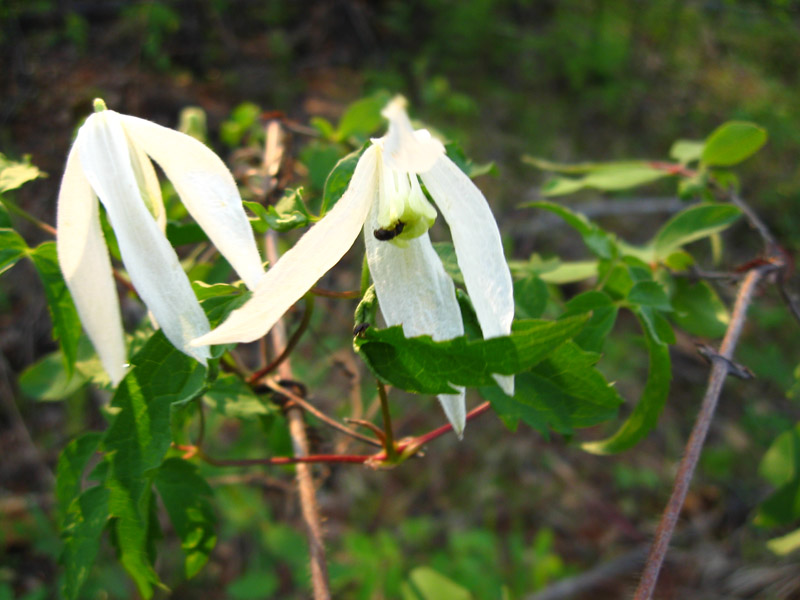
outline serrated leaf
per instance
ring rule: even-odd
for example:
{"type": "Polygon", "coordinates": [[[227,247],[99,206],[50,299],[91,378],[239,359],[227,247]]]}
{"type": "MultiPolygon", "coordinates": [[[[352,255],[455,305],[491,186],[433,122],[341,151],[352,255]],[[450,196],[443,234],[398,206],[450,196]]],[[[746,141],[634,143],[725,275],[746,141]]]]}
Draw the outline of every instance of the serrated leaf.
{"type": "Polygon", "coordinates": [[[660,311],[671,311],[672,309],[667,295],[663,287],[659,283],[652,281],[639,281],[634,284],[627,296],[627,301],[632,304],[650,307],[660,311]]]}
{"type": "Polygon", "coordinates": [[[109,518],[109,491],[101,486],[94,486],[85,491],[70,504],[62,529],[64,544],[60,560],[65,569],[62,585],[62,593],[67,600],[79,600],[81,591],[99,550],[103,531],[109,518]]]}
{"type": "Polygon", "coordinates": [[[203,391],[205,369],[196,361],[173,347],[159,330],[131,360],[132,367],[120,384],[111,402],[111,409],[115,416],[103,439],[103,449],[108,455],[108,472],[105,485],[109,492],[109,507],[111,515],[116,518],[115,527],[120,561],[136,583],[141,594],[146,598],[152,597],[153,586],[161,585],[149,559],[148,548],[150,486],[154,470],[159,467],[171,443],[170,426],[170,409],[172,404],[196,397],[203,391]]]}
{"type": "MultiPolygon", "coordinates": [[[[224,283],[209,285],[199,281],[192,282],[193,289],[197,295],[201,306],[205,312],[211,327],[215,327],[220,323],[234,310],[241,307],[253,294],[243,286],[236,286],[224,283]]],[[[217,356],[216,352],[212,353],[217,356]]]]}
{"type": "Polygon", "coordinates": [[[585,451],[595,454],[611,454],[623,451],[632,447],[648,434],[656,425],[667,398],[671,379],[671,363],[668,345],[653,337],[646,326],[642,324],[644,330],[649,356],[649,364],[647,381],[638,403],[631,414],[615,434],[605,440],[583,443],[582,447],[585,451]]]}
{"type": "Polygon", "coordinates": [[[31,164],[30,159],[30,155],[24,155],[22,161],[14,161],[9,159],[2,153],[0,153],[0,194],[16,189],[28,182],[41,177],[46,177],[45,173],[39,170],[36,166],[31,164]]]}
{"type": "Polygon", "coordinates": [[[724,335],[730,319],[729,313],[726,307],[712,287],[706,281],[701,281],[694,284],[683,278],[676,278],[674,291],[671,300],[674,312],[669,316],[677,325],[692,335],[713,338],[717,338],[724,335]]]}
{"type": "Polygon", "coordinates": [[[482,388],[481,393],[492,403],[492,407],[507,424],[521,420],[547,437],[549,428],[563,434],[571,434],[575,428],[589,427],[614,417],[622,400],[618,393],[594,366],[601,356],[597,353],[583,351],[574,341],[567,341],[546,357],[529,372],[518,375],[515,379],[515,395],[511,399],[496,388],[482,388]]]}
{"type": "Polygon", "coordinates": [[[204,394],[204,403],[219,413],[232,418],[246,418],[269,414],[273,412],[252,390],[244,381],[237,376],[229,373],[221,373],[204,394]]]}
{"type": "Polygon", "coordinates": [[[576,212],[562,205],[544,201],[538,201],[522,205],[526,207],[539,208],[552,212],[562,218],[567,224],[578,232],[586,245],[594,254],[601,258],[610,258],[618,252],[615,237],[590,221],[582,214],[576,212]]]}
{"type": "Polygon", "coordinates": [[[523,319],[535,319],[541,317],[546,307],[549,294],[546,285],[541,278],[534,276],[530,276],[513,282],[515,306],[515,313],[518,318],[523,319]]]}
{"type": "Polygon", "coordinates": [[[210,500],[213,496],[213,491],[206,481],[199,475],[196,467],[181,459],[172,458],[163,462],[155,478],[155,486],[173,525],[181,541],[181,547],[185,555],[184,572],[189,579],[198,573],[207,560],[216,543],[217,537],[215,531],[216,517],[210,500]]]}
{"type": "Polygon", "coordinates": [[[368,147],[370,143],[365,143],[362,147],[355,151],[340,159],[328,175],[324,185],[323,196],[320,211],[320,218],[334,206],[345,192],[351,179],[358,161],[363,153],[368,147]]]}
{"type": "Polygon", "coordinates": [[[385,91],[380,91],[369,97],[363,98],[349,105],[339,121],[335,139],[342,141],[354,138],[358,143],[362,143],[368,137],[379,129],[384,122],[381,112],[391,98],[390,94],[385,91]]]}
{"type": "Polygon", "coordinates": [[[9,228],[2,228],[0,231],[0,276],[13,267],[21,258],[25,257],[28,251],[28,246],[22,237],[15,231],[9,228]]]}
{"type": "Polygon", "coordinates": [[[574,297],[566,303],[564,317],[589,312],[593,314],[580,333],[573,338],[574,342],[583,349],[592,352],[601,352],[606,338],[613,328],[618,314],[619,308],[608,295],[601,291],[591,290],[574,297]]]}
{"type": "Polygon", "coordinates": [[[82,329],[78,314],[63,278],[58,262],[55,242],[46,242],[31,250],[29,254],[43,284],[53,325],[54,335],[58,340],[64,357],[67,374],[72,375],[77,355],[78,345],[82,329]]]}
{"type": "Polygon", "coordinates": [[[731,166],[741,162],[759,150],[767,142],[767,134],[766,130],[750,122],[730,121],[719,126],[706,140],[702,155],[702,162],[709,166],[731,166]]]}
{"type": "Polygon", "coordinates": [[[728,227],[741,216],[741,211],[733,205],[704,203],[687,208],[670,219],[660,230],[654,238],[653,244],[657,260],[662,261],[684,245],[722,231],[728,227]]]}
{"type": "Polygon", "coordinates": [[[81,484],[84,472],[90,460],[97,450],[102,436],[101,432],[88,432],[74,439],[61,451],[56,469],[56,484],[55,493],[59,512],[63,519],[71,503],[81,493],[81,484]]]}
{"type": "Polygon", "coordinates": [[[411,573],[408,581],[403,584],[402,589],[403,600],[472,600],[473,596],[467,589],[429,567],[417,567],[411,573]]]}
{"type": "Polygon", "coordinates": [[[435,342],[428,336],[405,338],[400,325],[381,330],[370,328],[354,341],[355,347],[375,375],[384,382],[409,391],[424,394],[455,393],[450,384],[473,387],[493,385],[493,374],[510,375],[528,370],[561,344],[575,335],[588,319],[588,314],[555,321],[516,321],[511,335],[484,340],[468,341],[464,336],[447,341],[435,342]]]}
{"type": "Polygon", "coordinates": [[[669,152],[670,158],[678,161],[683,165],[699,160],[701,157],[705,146],[705,142],[692,140],[676,140],[673,144],[669,152]]]}

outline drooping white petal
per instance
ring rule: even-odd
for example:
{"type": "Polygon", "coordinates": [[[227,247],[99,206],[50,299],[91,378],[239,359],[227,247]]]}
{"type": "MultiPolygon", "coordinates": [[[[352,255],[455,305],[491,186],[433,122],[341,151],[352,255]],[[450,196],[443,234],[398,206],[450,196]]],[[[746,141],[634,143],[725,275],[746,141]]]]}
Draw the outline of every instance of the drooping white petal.
{"type": "MultiPolygon", "coordinates": [[[[485,339],[510,334],[514,311],[513,286],[511,277],[504,255],[498,227],[484,196],[469,178],[451,161],[443,155],[429,171],[421,174],[421,178],[449,226],[454,244],[458,263],[485,339]]],[[[498,377],[498,382],[507,394],[513,395],[513,378],[498,377]]]]}
{"type": "Polygon", "coordinates": [[[391,168],[401,171],[419,173],[429,170],[440,157],[444,155],[445,150],[440,141],[432,137],[427,130],[414,130],[405,110],[406,102],[402,96],[397,96],[384,108],[381,114],[390,122],[387,134],[381,139],[384,152],[384,159],[391,168]]]}
{"type": "Polygon", "coordinates": [[[199,141],[185,134],[133,116],[120,115],[125,131],[133,142],[141,147],[163,170],[172,183],[188,211],[203,229],[220,252],[229,262],[250,289],[254,289],[264,272],[250,224],[245,214],[241,199],[231,173],[217,155],[199,141]]]}
{"type": "Polygon", "coordinates": [[[120,122],[120,116],[112,111],[104,111],[91,115],[79,132],[76,145],[84,172],[90,184],[104,206],[118,241],[123,262],[139,295],[157,320],[168,339],[178,348],[204,364],[209,354],[209,347],[188,347],[188,341],[209,331],[209,324],[174,251],[143,202],[131,165],[128,142],[120,122]]]}
{"type": "Polygon", "coordinates": [[[285,312],[301,297],[331,268],[336,264],[352,245],[363,225],[370,207],[375,201],[377,193],[377,176],[376,147],[370,146],[359,160],[347,191],[323,219],[316,224],[268,271],[256,288],[251,299],[245,305],[234,311],[218,328],[194,341],[195,344],[215,344],[253,341],[265,335],[285,312]]]}
{"type": "Polygon", "coordinates": [[[57,250],[60,267],[84,328],[113,384],[117,385],[125,375],[127,359],[118,296],[114,283],[112,269],[106,244],[100,225],[98,201],[83,173],[78,152],[74,145],[69,154],[58,197],[57,224],[57,250]]]}
{"type": "MultiPolygon", "coordinates": [[[[411,337],[427,334],[437,341],[451,339],[464,333],[460,310],[456,298],[454,286],[432,246],[427,232],[416,238],[409,240],[406,247],[400,248],[390,243],[377,240],[372,232],[378,227],[378,208],[376,204],[371,211],[364,229],[367,258],[381,311],[389,326],[401,324],[405,335],[411,337]]],[[[442,394],[438,396],[447,417],[458,436],[462,436],[466,421],[464,389],[454,385],[459,390],[458,394],[442,394]]]]}
{"type": "Polygon", "coordinates": [[[165,232],[166,228],[167,219],[159,182],[154,168],[150,159],[138,145],[129,142],[128,146],[131,156],[131,164],[142,196],[148,209],[154,217],[162,232],[165,232]]]}

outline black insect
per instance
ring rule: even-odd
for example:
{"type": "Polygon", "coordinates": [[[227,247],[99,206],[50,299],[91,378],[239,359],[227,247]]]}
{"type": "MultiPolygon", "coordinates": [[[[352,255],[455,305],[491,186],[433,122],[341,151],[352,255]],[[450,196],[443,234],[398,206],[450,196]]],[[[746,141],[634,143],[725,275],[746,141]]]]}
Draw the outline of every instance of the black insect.
{"type": "Polygon", "coordinates": [[[402,221],[398,221],[394,227],[390,229],[377,229],[373,231],[374,236],[377,240],[382,241],[388,241],[393,239],[402,233],[405,225],[402,221]]]}
{"type": "Polygon", "coordinates": [[[370,326],[370,324],[368,323],[359,323],[354,327],[353,334],[355,336],[361,337],[364,333],[370,326]]]}

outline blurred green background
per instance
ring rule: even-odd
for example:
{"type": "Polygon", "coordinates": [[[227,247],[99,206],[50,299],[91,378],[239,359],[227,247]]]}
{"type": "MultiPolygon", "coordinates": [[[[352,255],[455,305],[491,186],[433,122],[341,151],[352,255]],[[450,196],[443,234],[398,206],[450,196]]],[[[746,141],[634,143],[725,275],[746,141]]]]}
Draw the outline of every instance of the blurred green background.
{"type": "MultiPolygon", "coordinates": [[[[566,162],[636,158],[664,159],[675,138],[702,139],[723,120],[750,119],[769,130],[769,145],[739,169],[743,192],[791,252],[800,247],[800,170],[800,3],[787,0],[554,0],[282,1],[218,0],[169,2],[0,0],[0,152],[15,158],[26,154],[50,176],[20,189],[14,199],[39,218],[53,224],[58,183],[74,129],[98,95],[113,109],[175,127],[180,109],[193,104],[206,110],[212,146],[226,158],[239,141],[226,125],[242,102],[283,112],[301,124],[319,116],[335,123],[351,101],[383,91],[405,94],[413,114],[460,143],[475,162],[495,161],[497,174],[479,179],[506,236],[509,257],[527,258],[531,252],[579,259],[584,251],[575,235],[518,204],[536,198],[544,176],[519,159],[524,153],[566,162]]],[[[318,469],[336,598],[401,598],[403,581],[427,575],[413,569],[428,566],[479,598],[531,598],[554,582],[641,548],[653,531],[703,389],[707,369],[688,338],[675,346],[673,391],[658,430],[635,449],[617,457],[591,457],[557,435],[548,441],[528,429],[510,435],[492,415],[470,425],[464,442],[440,439],[423,460],[386,473],[348,466],[318,469]]],[[[797,557],[776,558],[764,545],[773,534],[753,525],[754,509],[772,490],[757,474],[759,461],[775,437],[798,420],[799,407],[791,392],[798,353],[797,328],[772,290],[760,297],[737,357],[757,373],[757,381],[729,383],[687,505],[685,521],[659,588],[659,598],[790,598],[799,593],[797,557]]],[[[0,284],[0,598],[56,598],[59,539],[52,520],[48,470],[71,435],[102,426],[95,395],[83,393],[67,402],[38,403],[18,392],[17,376],[53,347],[45,303],[32,269],[21,266],[0,284]]],[[[274,470],[230,483],[231,473],[211,473],[221,524],[218,547],[197,579],[183,583],[176,560],[164,551],[158,567],[176,598],[301,598],[307,595],[306,551],[287,471],[274,470]]],[[[654,185],[647,193],[610,198],[586,191],[567,201],[593,207],[597,220],[630,241],[643,241],[675,208],[670,187],[654,185]],[[636,213],[643,200],[656,200],[653,210],[636,213]]],[[[608,374],[631,399],[637,397],[647,366],[638,340],[624,335],[611,339],[605,349],[608,374]]],[[[109,549],[91,575],[86,598],[135,597],[109,549]]],[[[306,376],[330,411],[346,411],[337,386],[319,375],[331,362],[325,345],[306,351],[306,376]]],[[[438,424],[438,413],[411,397],[396,410],[407,435],[438,424]]],[[[726,267],[752,258],[759,244],[741,224],[726,239],[726,267]]],[[[577,598],[627,598],[637,578],[632,565],[598,588],[577,598]]],[[[339,153],[312,143],[296,150],[302,161],[334,165],[339,153]]],[[[247,452],[260,430],[220,429],[230,436],[230,452],[247,452]]],[[[22,229],[30,243],[43,239],[40,231],[22,229]]],[[[347,320],[351,306],[335,309],[347,320]]]]}

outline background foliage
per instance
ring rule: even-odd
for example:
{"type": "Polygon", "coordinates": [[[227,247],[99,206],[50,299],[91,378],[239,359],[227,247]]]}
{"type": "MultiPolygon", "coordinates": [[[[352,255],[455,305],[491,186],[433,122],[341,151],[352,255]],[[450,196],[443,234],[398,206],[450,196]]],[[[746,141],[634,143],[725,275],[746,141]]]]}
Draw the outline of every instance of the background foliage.
{"type": "MultiPolygon", "coordinates": [[[[26,155],[48,175],[2,195],[52,224],[57,186],[74,127],[98,94],[114,109],[177,127],[181,108],[199,104],[207,113],[210,144],[244,170],[243,147],[259,144],[258,114],[278,109],[322,134],[296,150],[306,173],[304,197],[315,214],[324,202],[325,177],[336,162],[382,127],[374,111],[395,90],[408,96],[417,116],[438,127],[480,165],[493,160],[495,173],[478,180],[494,208],[521,286],[548,288],[555,299],[544,306],[522,306],[522,317],[554,316],[577,305],[607,307],[606,322],[616,319],[615,332],[600,349],[585,337],[574,354],[602,351],[601,371],[627,400],[646,394],[647,346],[659,343],[655,315],[613,310],[599,294],[621,294],[656,314],[667,305],[645,282],[590,292],[580,278],[566,277],[559,259],[603,263],[621,240],[640,247],[654,237],[664,260],[677,248],[661,227],[684,206],[675,197],[675,180],[661,179],[638,191],[581,182],[578,194],[544,200],[543,194],[593,173],[558,173],[551,179],[521,157],[542,157],[559,164],[647,158],[665,160],[675,139],[702,140],[725,120],[755,121],[769,133],[769,144],[736,170],[743,192],[791,252],[800,244],[800,222],[793,204],[798,198],[800,10],[794,2],[583,0],[559,2],[421,0],[413,2],[248,2],[244,1],[78,3],[0,2],[0,51],[7,66],[0,71],[0,151],[14,160],[26,155]],[[564,226],[574,209],[590,215],[595,225],[564,226]]],[[[518,416],[527,425],[512,435],[491,414],[469,426],[465,443],[441,438],[422,461],[387,473],[347,467],[326,468],[321,496],[331,550],[333,584],[344,598],[425,598],[446,588],[448,597],[519,598],[645,542],[663,503],[708,371],[685,332],[712,340],[720,336],[732,287],[721,284],[719,306],[690,323],[696,305],[709,306],[709,290],[677,280],[670,300],[681,329],[670,353],[674,383],[657,428],[632,451],[609,458],[585,454],[578,442],[606,438],[619,423],[575,435],[568,419],[532,410],[518,416]]],[[[775,291],[765,291],[751,312],[752,324],[737,355],[758,380],[728,386],[687,507],[681,553],[663,575],[663,597],[702,598],[722,590],[726,597],[785,597],[797,558],[775,558],[786,542],[768,540],[797,526],[797,512],[786,508],[797,491],[797,334],[775,291]]],[[[0,281],[2,357],[0,597],[49,598],[59,586],[56,561],[63,548],[55,523],[71,514],[53,498],[50,476],[60,450],[79,433],[104,429],[103,395],[81,384],[98,370],[74,329],[58,332],[78,376],[46,380],[27,368],[55,349],[40,276],[46,277],[54,255],[45,235],[12,216],[0,214],[5,228],[13,218],[23,238],[3,238],[0,271],[31,253],[0,281]]],[[[289,486],[289,469],[232,472],[200,466],[213,488],[218,544],[197,579],[184,580],[198,552],[182,554],[178,521],[165,530],[157,569],[176,597],[303,597],[306,593],[306,552],[289,486]]],[[[333,414],[350,415],[359,405],[352,390],[363,391],[366,407],[374,395],[366,372],[342,343],[355,303],[320,300],[310,334],[294,366],[320,405],[333,414]]],[[[222,377],[205,398],[218,412],[209,426],[219,454],[239,456],[288,453],[288,442],[274,415],[240,389],[235,404],[215,401],[231,394],[222,377]]],[[[96,567],[87,574],[85,597],[129,598],[132,591],[105,541],[96,567]]],[[[411,396],[392,403],[399,429],[409,435],[440,423],[434,406],[411,396]]],[[[725,233],[722,269],[753,258],[760,242],[740,223],[725,233]]],[[[304,223],[304,208],[290,197],[281,209],[261,215],[266,227],[304,223]]],[[[358,268],[355,250],[351,262],[328,277],[332,289],[356,289],[358,268]]],[[[702,264],[714,264],[714,245],[691,246],[702,264]]],[[[641,272],[634,253],[612,282],[641,272]]],[[[608,582],[605,597],[625,595],[627,581],[608,582]]],[[[167,513],[176,490],[155,482],[167,513]]],[[[191,273],[212,283],[226,277],[197,266],[191,273]]],[[[107,499],[94,494],[81,507],[85,512],[107,499]]],[[[135,321],[137,304],[127,301],[126,314],[135,321]]],[[[173,197],[170,218],[184,217],[173,197]]],[[[172,240],[192,231],[175,229],[172,240]]]]}

